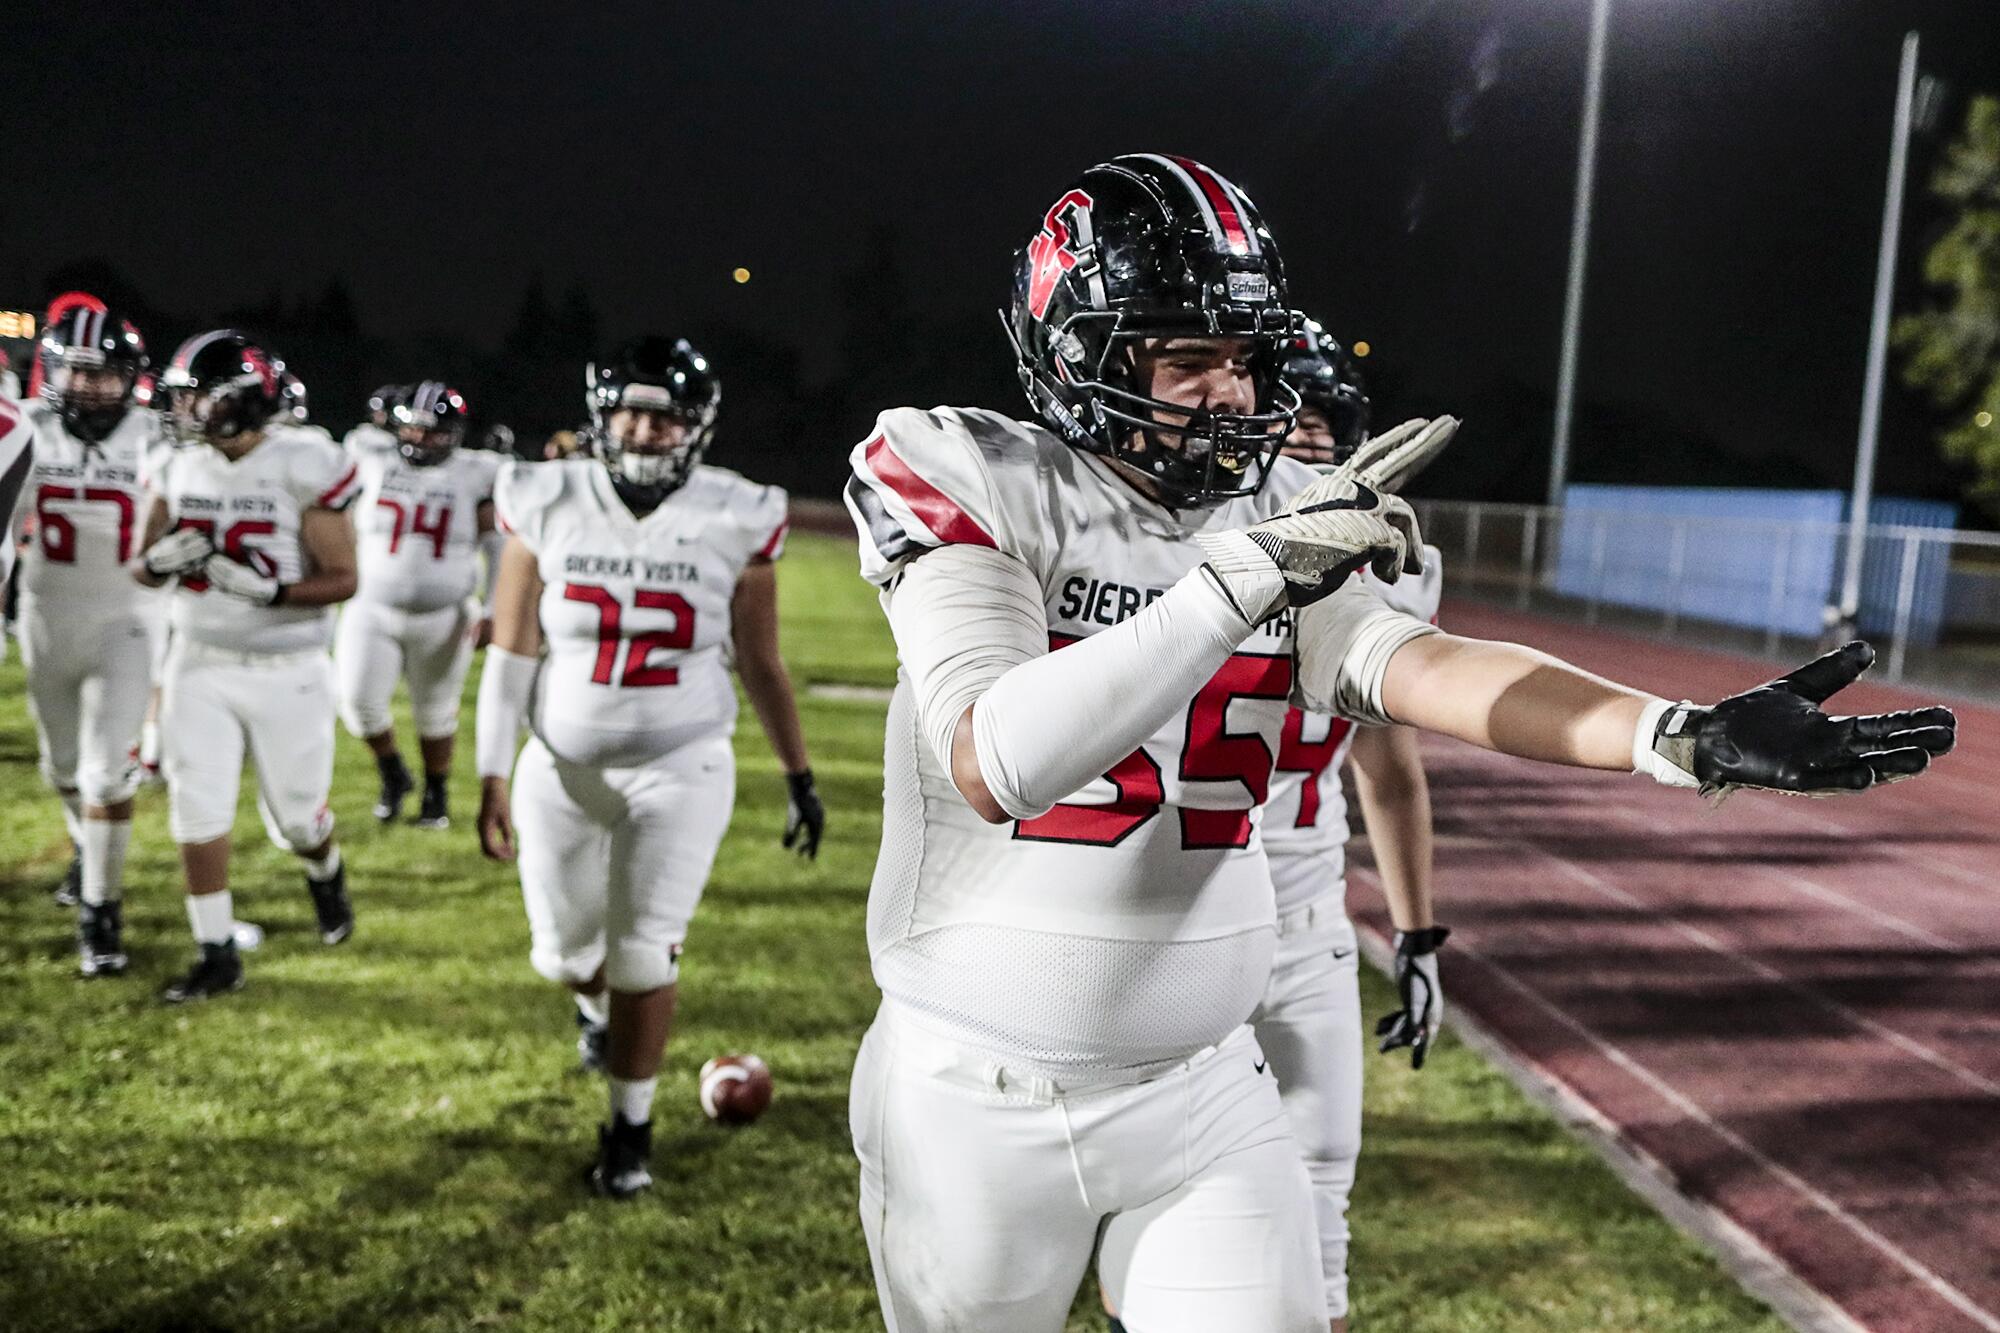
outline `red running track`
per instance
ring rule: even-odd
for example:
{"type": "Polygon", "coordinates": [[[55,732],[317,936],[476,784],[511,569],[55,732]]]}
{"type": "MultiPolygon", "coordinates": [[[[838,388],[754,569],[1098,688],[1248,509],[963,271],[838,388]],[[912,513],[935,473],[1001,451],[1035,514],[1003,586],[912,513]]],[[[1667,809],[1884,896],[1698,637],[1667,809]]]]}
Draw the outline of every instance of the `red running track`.
{"type": "MultiPolygon", "coordinates": [[[[1598,1110],[1628,1143],[1664,1166],[1684,1192],[1717,1208],[1859,1324],[1882,1333],[2000,1332],[2000,710],[1959,704],[1960,745],[1922,778],[1858,797],[1812,800],[1738,794],[1717,808],[1641,778],[1539,767],[1433,738],[1425,749],[1437,816],[1439,917],[1453,926],[1445,993],[1524,1059],[1598,1110]]],[[[1449,601],[1442,621],[1457,633],[1527,642],[1601,673],[1669,697],[1720,698],[1775,674],[1767,663],[1449,601]]],[[[1918,695],[1863,683],[1832,701],[1843,712],[1911,707],[1918,695]]],[[[1356,920],[1379,935],[1388,929],[1375,880],[1364,872],[1355,881],[1356,920]]]]}

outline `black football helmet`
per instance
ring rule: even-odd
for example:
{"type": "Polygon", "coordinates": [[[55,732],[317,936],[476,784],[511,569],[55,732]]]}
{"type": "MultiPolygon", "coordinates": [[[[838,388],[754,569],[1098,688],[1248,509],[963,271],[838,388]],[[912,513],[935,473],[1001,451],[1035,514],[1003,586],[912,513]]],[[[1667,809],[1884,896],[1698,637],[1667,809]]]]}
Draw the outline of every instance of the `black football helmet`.
{"type": "Polygon", "coordinates": [[[44,327],[37,344],[39,396],[55,410],[66,429],[85,443],[100,443],[118,426],[132,406],[139,380],[149,365],[143,340],[134,326],[113,311],[78,304],[44,327]],[[115,388],[98,383],[85,390],[80,381],[80,375],[109,371],[117,377],[115,388]]]}
{"type": "Polygon", "coordinates": [[[1068,444],[1117,459],[1152,479],[1174,507],[1208,506],[1262,489],[1298,401],[1278,376],[1282,351],[1302,327],[1303,317],[1289,308],[1281,258],[1274,240],[1248,196],[1218,173],[1188,158],[1138,153],[1093,166],[1046,211],[1039,231],[1016,256],[1011,304],[1005,319],[1027,397],[1040,415],[1068,444]],[[1134,379],[1132,353],[1140,339],[1231,337],[1248,339],[1256,403],[1250,414],[1193,410],[1143,394],[1134,379]]]}
{"type": "Polygon", "coordinates": [[[591,419],[589,446],[621,486],[654,503],[684,483],[707,449],[719,409],[721,388],[711,364],[687,340],[645,336],[620,346],[607,360],[586,367],[587,403],[591,419]],[[683,424],[685,433],[679,446],[666,452],[638,447],[621,438],[611,429],[611,417],[621,409],[663,413],[683,424]]]}
{"type": "Polygon", "coordinates": [[[1314,408],[1324,415],[1334,438],[1332,463],[1344,463],[1367,441],[1371,407],[1360,372],[1346,349],[1326,332],[1317,320],[1307,319],[1303,329],[1287,349],[1281,363],[1281,378],[1299,397],[1302,408],[1314,408]]]}
{"type": "Polygon", "coordinates": [[[397,431],[399,452],[406,461],[417,466],[431,466],[441,463],[464,442],[469,420],[469,406],[461,394],[442,381],[426,380],[400,391],[390,409],[390,426],[397,431]]]}
{"type": "Polygon", "coordinates": [[[261,429],[285,409],[283,382],[285,364],[242,332],[221,328],[190,338],[179,347],[158,382],[164,398],[161,408],[168,437],[180,444],[212,443],[261,429]]]}

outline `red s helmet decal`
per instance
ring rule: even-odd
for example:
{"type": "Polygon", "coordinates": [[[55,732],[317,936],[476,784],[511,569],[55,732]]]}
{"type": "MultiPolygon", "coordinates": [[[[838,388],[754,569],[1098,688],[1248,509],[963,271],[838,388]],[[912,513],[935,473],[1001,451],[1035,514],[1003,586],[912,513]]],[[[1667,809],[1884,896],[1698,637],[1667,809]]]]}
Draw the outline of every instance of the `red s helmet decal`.
{"type": "Polygon", "coordinates": [[[1038,320],[1044,318],[1059,279],[1076,265],[1079,257],[1070,223],[1075,213],[1090,209],[1095,201],[1085,191],[1072,189],[1047,211],[1041,230],[1028,244],[1027,251],[1031,267],[1028,295],[1030,313],[1038,320]]]}

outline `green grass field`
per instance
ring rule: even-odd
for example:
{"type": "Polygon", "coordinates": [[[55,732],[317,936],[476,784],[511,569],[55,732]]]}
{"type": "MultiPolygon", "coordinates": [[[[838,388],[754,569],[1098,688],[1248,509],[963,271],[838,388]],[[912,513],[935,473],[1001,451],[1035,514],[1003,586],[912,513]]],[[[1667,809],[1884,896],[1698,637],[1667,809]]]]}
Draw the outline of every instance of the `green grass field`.
{"type": "MultiPolygon", "coordinates": [[[[269,930],[240,995],[183,1011],[159,1007],[152,995],[191,952],[160,792],[142,795],[128,879],[128,976],[85,984],[75,977],[69,918],[45,894],[69,855],[56,802],[39,783],[17,654],[0,671],[0,941],[6,984],[0,1029],[0,1329],[209,1330],[509,1329],[834,1330],[880,1328],[859,1228],[845,1110],[850,1060],[876,1003],[864,945],[862,909],[879,830],[881,705],[810,697],[810,682],[888,683],[894,660],[871,593],[854,575],[851,545],[799,536],[781,570],[786,643],[831,824],[819,862],[803,866],[778,848],[784,787],[746,708],[736,817],[684,957],[680,1018],[655,1113],[657,1189],[632,1206],[596,1202],[578,1184],[604,1097],[600,1083],[575,1072],[569,1003],[528,969],[526,929],[511,868],[482,861],[471,826],[470,701],[449,833],[379,828],[369,816],[374,772],[363,747],[343,736],[334,796],[360,924],[350,944],[322,949],[294,861],[265,844],[246,789],[233,868],[238,912],[269,930]],[[698,1111],[692,1074],[710,1054],[759,1051],[776,1072],[778,1100],[760,1124],[734,1133],[709,1126],[698,1111]]],[[[1370,1063],[1366,1148],[1355,1206],[1355,1326],[1386,1330],[1748,1330],[1782,1326],[1475,1055],[1449,1040],[1419,1076],[1389,1059],[1370,1063]]],[[[1369,976],[1368,1011],[1388,1008],[1386,988],[1369,976]]],[[[1071,1328],[1102,1328],[1081,1296],[1071,1328]]]]}

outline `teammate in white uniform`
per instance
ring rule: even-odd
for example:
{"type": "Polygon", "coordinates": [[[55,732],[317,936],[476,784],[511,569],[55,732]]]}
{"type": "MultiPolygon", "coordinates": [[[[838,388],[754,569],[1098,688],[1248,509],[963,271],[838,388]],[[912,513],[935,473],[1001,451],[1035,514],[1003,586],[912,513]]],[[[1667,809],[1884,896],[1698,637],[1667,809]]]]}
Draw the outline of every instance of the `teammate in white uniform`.
{"type": "Polygon", "coordinates": [[[44,776],[61,797],[72,841],[80,852],[73,865],[80,970],[85,977],[120,973],[127,963],[122,943],[122,882],[137,775],[131,756],[146,708],[164,608],[160,594],[136,586],[126,570],[139,539],[144,506],[140,464],[154,433],[152,414],[133,408],[133,390],[148,361],[137,329],[115,313],[80,306],[43,330],[38,348],[40,400],[24,409],[34,431],[33,464],[15,520],[16,535],[33,525],[20,570],[20,635],[44,776]]]}
{"type": "MultiPolygon", "coordinates": [[[[1339,770],[1349,758],[1397,935],[1397,979],[1405,1006],[1378,1026],[1384,1052],[1407,1045],[1419,1069],[1442,1016],[1433,954],[1448,932],[1434,923],[1431,901],[1432,849],[1429,792],[1414,732],[1399,726],[1355,726],[1350,720],[1293,709],[1286,716],[1262,827],[1276,895],[1278,950],[1264,999],[1251,1019],[1253,1029],[1271,1064],[1312,1184],[1328,1307],[1334,1333],[1345,1331],[1348,1302],[1346,1214],[1360,1148],[1363,1064],[1357,942],[1345,908],[1345,850],[1349,823],[1339,770]]],[[[1351,459],[1366,438],[1369,405],[1354,369],[1338,345],[1310,320],[1305,335],[1283,362],[1283,380],[1301,396],[1297,425],[1285,445],[1286,456],[1327,468],[1351,459]]],[[[1418,620],[1436,624],[1442,570],[1437,548],[1425,546],[1423,574],[1386,584],[1364,569],[1356,576],[1368,591],[1418,620]]]]}
{"type": "Polygon", "coordinates": [[[468,411],[464,397],[440,381],[424,381],[400,396],[392,407],[398,435],[358,426],[344,446],[360,467],[363,488],[356,520],[360,589],[341,614],[335,649],[342,718],[349,732],[366,743],[375,756],[381,784],[374,815],[385,822],[395,819],[414,784],[396,743],[390,706],[397,679],[407,677],[425,774],[418,825],[440,829],[449,826],[447,789],[464,679],[474,651],[491,631],[485,608],[497,562],[492,494],[500,458],[463,447],[468,411]],[[484,550],[489,579],[481,588],[478,565],[484,550]]]}
{"type": "Polygon", "coordinates": [[[1197,162],[1138,154],[1092,168],[1050,208],[1017,262],[1011,328],[1031,400],[1050,428],[971,409],[891,410],[854,454],[848,500],[860,531],[863,573],[880,588],[902,662],[885,738],[885,834],[870,899],[869,942],[884,1005],[857,1058],[851,1108],[867,1237],[890,1330],[1059,1330],[1096,1244],[1101,1278],[1132,1333],[1226,1329],[1318,1333],[1329,1326],[1310,1188],[1274,1081],[1246,1021],[1264,996],[1275,947],[1275,903],[1258,823],[1289,702],[1368,721],[1418,724],[1533,758],[1646,772],[1674,784],[1852,787],[1916,771],[1953,739],[1947,710],[1836,724],[1810,706],[1858,670],[1864,647],[1811,665],[1779,685],[1704,710],[1648,699],[1516,646],[1454,639],[1348,583],[1364,563],[1385,577],[1421,572],[1414,515],[1385,488],[1444,444],[1456,423],[1408,422],[1326,477],[1275,455],[1297,399],[1277,383],[1277,354],[1296,329],[1274,243],[1241,191],[1197,162]]]}
{"type": "Polygon", "coordinates": [[[334,706],[329,646],[333,605],[351,596],[357,583],[354,539],[346,512],[360,492],[359,468],[322,430],[292,424],[283,416],[282,363],[235,330],[218,330],[190,339],[179,348],[161,379],[171,440],[149,459],[148,485],[154,496],[135,576],[150,587],[173,581],[170,621],[173,636],[162,687],[162,732],[173,838],[181,847],[190,921],[201,954],[190,972],[161,993],[171,1004],[226,993],[243,984],[228,877],[229,839],[245,757],[256,765],[260,810],[270,838],[302,859],[323,942],[337,945],[354,927],[328,797],[332,777],[334,706]]]}
{"type": "Polygon", "coordinates": [[[790,802],[784,844],[814,857],[824,826],[789,680],[778,649],[775,568],[787,527],[785,492],[701,463],[721,393],[711,368],[686,342],[644,337],[587,372],[593,454],[556,462],[507,465],[495,496],[507,541],[494,603],[495,629],[480,686],[477,725],[481,841],[489,856],[513,859],[517,817],[520,873],[536,971],[575,992],[585,1065],[609,1072],[611,1112],[586,1180],[600,1193],[625,1199],[648,1187],[652,1097],[674,1007],[678,957],[733,805],[734,666],[789,780],[790,802]],[[518,730],[525,719],[533,733],[514,764],[518,730]]]}

